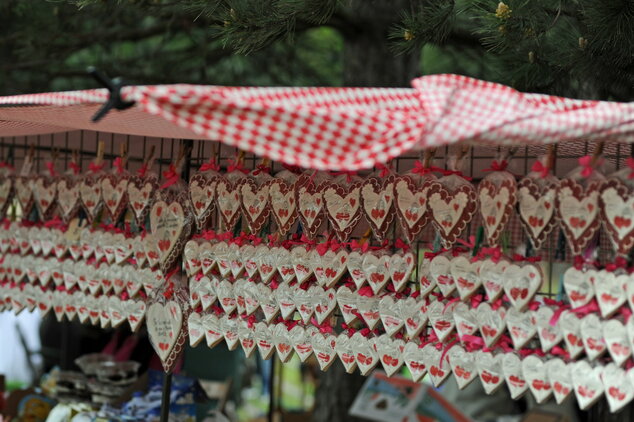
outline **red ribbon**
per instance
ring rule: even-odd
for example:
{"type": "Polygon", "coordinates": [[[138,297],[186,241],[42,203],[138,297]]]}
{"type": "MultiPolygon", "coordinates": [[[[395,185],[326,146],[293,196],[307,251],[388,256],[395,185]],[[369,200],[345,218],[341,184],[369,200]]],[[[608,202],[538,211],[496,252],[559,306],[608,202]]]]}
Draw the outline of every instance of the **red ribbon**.
{"type": "Polygon", "coordinates": [[[455,337],[451,342],[447,343],[441,354],[439,367],[442,369],[443,365],[443,360],[444,362],[447,353],[458,341],[455,337]]]}
{"type": "Polygon", "coordinates": [[[411,246],[405,243],[399,238],[397,238],[394,244],[394,247],[397,248],[401,249],[405,252],[409,251],[410,247],[411,246]]]}
{"type": "Polygon", "coordinates": [[[335,177],[341,175],[346,175],[346,179],[347,183],[351,183],[353,179],[352,180],[353,176],[356,176],[356,172],[352,171],[330,171],[329,174],[335,177]]]}
{"type": "Polygon", "coordinates": [[[383,164],[379,163],[378,162],[375,166],[379,171],[380,169],[379,176],[379,177],[383,178],[389,175],[391,170],[390,169],[390,168],[383,164]]]}
{"type": "Polygon", "coordinates": [[[179,179],[179,176],[177,172],[174,164],[170,164],[169,169],[165,171],[164,170],[162,174],[164,178],[165,179],[166,179],[165,183],[159,188],[164,189],[177,183],[179,179]]]}
{"type": "Polygon", "coordinates": [[[570,309],[570,305],[565,303],[561,301],[557,301],[546,297],[544,297],[544,304],[551,306],[555,306],[557,307],[548,323],[552,326],[555,326],[557,323],[561,315],[565,310],[570,309]]]}
{"type": "Polygon", "coordinates": [[[92,173],[96,173],[100,172],[103,168],[104,167],[104,163],[102,163],[98,165],[96,163],[92,162],[89,165],[89,169],[92,173]]]}
{"type": "Polygon", "coordinates": [[[584,266],[598,266],[598,262],[587,259],[580,255],[578,255],[574,257],[573,266],[578,270],[582,270],[584,266]]]}
{"type": "Polygon", "coordinates": [[[117,157],[113,162],[113,168],[116,168],[118,174],[119,174],[123,173],[124,169],[123,168],[123,161],[121,157],[117,157]]]}
{"type": "Polygon", "coordinates": [[[589,155],[585,155],[587,156],[580,157],[578,160],[579,165],[583,168],[581,172],[581,176],[586,178],[590,176],[591,176],[594,171],[593,164],[600,165],[602,164],[602,160],[597,160],[596,163],[593,163],[593,157],[589,155]]]}
{"type": "Polygon", "coordinates": [[[230,173],[234,171],[239,171],[245,174],[249,173],[249,170],[244,168],[241,162],[238,160],[229,159],[228,162],[229,164],[227,168],[227,172],[230,173]]]}
{"type": "Polygon", "coordinates": [[[413,173],[423,175],[433,172],[443,173],[446,171],[443,169],[435,166],[425,167],[423,165],[420,161],[416,161],[414,164],[414,168],[410,171],[413,173]]]}
{"type": "Polygon", "coordinates": [[[519,254],[514,254],[513,257],[513,261],[517,262],[521,262],[525,261],[530,263],[534,263],[542,261],[540,256],[526,257],[523,256],[519,254]]]}
{"type": "Polygon", "coordinates": [[[477,256],[472,259],[472,263],[473,262],[479,259],[482,259],[488,256],[494,263],[498,263],[502,256],[502,251],[500,247],[483,247],[479,249],[477,256]]]}
{"type": "Polygon", "coordinates": [[[51,177],[55,177],[56,176],[56,172],[54,167],[54,163],[51,161],[47,161],[49,162],[45,162],[45,165],[48,170],[49,174],[51,177]]]}
{"type": "Polygon", "coordinates": [[[320,325],[314,317],[311,317],[310,321],[315,327],[319,329],[319,331],[323,334],[329,334],[333,332],[333,326],[329,325],[327,321],[324,322],[320,325]]]}
{"type": "Polygon", "coordinates": [[[291,165],[283,163],[282,162],[282,167],[294,174],[301,174],[302,172],[302,168],[298,166],[291,165]]]}
{"type": "Polygon", "coordinates": [[[629,157],[626,161],[626,165],[630,168],[631,171],[628,176],[628,179],[633,179],[634,177],[634,159],[633,157],[629,157]]]}
{"type": "Polygon", "coordinates": [[[8,163],[6,162],[0,162],[0,168],[8,168],[10,170],[14,170],[14,167],[8,163]]]}
{"type": "Polygon", "coordinates": [[[361,288],[356,292],[361,296],[370,297],[374,296],[372,288],[369,286],[365,286],[361,288]]]}
{"type": "Polygon", "coordinates": [[[606,264],[605,269],[610,272],[613,272],[620,268],[625,269],[627,266],[627,261],[624,257],[620,256],[614,260],[614,262],[606,264]]]}
{"type": "Polygon", "coordinates": [[[147,165],[145,162],[138,171],[137,169],[137,174],[141,177],[145,177],[145,175],[147,171],[147,165]]]}
{"type": "Polygon", "coordinates": [[[542,178],[544,178],[548,176],[549,172],[550,171],[548,167],[544,165],[541,161],[538,160],[532,165],[531,170],[532,172],[536,172],[539,173],[542,178]]]}
{"type": "Polygon", "coordinates": [[[255,170],[251,174],[255,176],[261,174],[259,173],[264,173],[269,174],[271,170],[272,169],[268,166],[264,164],[260,164],[258,165],[257,165],[255,170]]]}
{"type": "Polygon", "coordinates": [[[220,171],[220,167],[215,161],[215,159],[211,158],[208,162],[204,163],[200,166],[199,171],[216,171],[216,172],[220,171]]]}
{"type": "Polygon", "coordinates": [[[362,244],[360,244],[357,240],[353,239],[349,244],[349,247],[353,250],[359,250],[363,252],[367,252],[370,248],[370,245],[367,241],[362,244]]]}
{"type": "Polygon", "coordinates": [[[507,168],[508,164],[507,160],[503,160],[499,162],[497,160],[493,160],[491,164],[491,166],[492,167],[482,170],[486,172],[493,171],[503,171],[507,168]]]}
{"type": "Polygon", "coordinates": [[[466,248],[471,249],[475,248],[475,238],[472,234],[472,236],[469,236],[468,241],[459,238],[455,240],[457,241],[456,242],[462,245],[468,247],[466,248]]]}
{"type": "Polygon", "coordinates": [[[595,299],[592,300],[592,301],[585,305],[575,308],[571,309],[571,312],[575,313],[578,316],[582,317],[586,315],[594,312],[598,312],[600,309],[595,299]]]}
{"type": "Polygon", "coordinates": [[[470,181],[473,179],[470,177],[464,176],[462,172],[461,171],[453,170],[442,170],[441,168],[443,176],[456,175],[468,181],[470,181]]]}

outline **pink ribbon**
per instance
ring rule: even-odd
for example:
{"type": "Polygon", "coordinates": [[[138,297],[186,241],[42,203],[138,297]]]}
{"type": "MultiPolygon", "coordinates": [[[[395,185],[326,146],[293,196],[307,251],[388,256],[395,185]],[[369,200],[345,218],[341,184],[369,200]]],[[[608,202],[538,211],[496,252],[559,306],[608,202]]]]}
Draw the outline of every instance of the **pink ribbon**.
{"type": "Polygon", "coordinates": [[[375,166],[379,171],[380,169],[379,177],[383,178],[389,175],[390,173],[390,168],[383,164],[379,163],[378,162],[375,166]]]}
{"type": "Polygon", "coordinates": [[[507,160],[503,160],[499,162],[495,160],[493,160],[491,164],[491,166],[492,167],[482,170],[486,172],[493,171],[503,171],[507,168],[508,164],[507,160]]]}
{"type": "Polygon", "coordinates": [[[78,175],[80,173],[81,169],[79,165],[75,162],[74,161],[70,161],[68,164],[69,166],[72,170],[74,175],[78,175]]]}
{"type": "Polygon", "coordinates": [[[575,308],[571,309],[571,313],[572,312],[582,317],[586,315],[594,312],[598,312],[600,309],[595,299],[592,300],[592,301],[585,305],[575,308]]]}
{"type": "Polygon", "coordinates": [[[472,234],[472,236],[469,236],[468,241],[463,240],[465,239],[459,239],[461,238],[456,239],[456,242],[468,248],[469,249],[474,249],[475,247],[475,238],[472,234]]]}
{"type": "Polygon", "coordinates": [[[367,252],[370,248],[370,246],[369,242],[365,242],[361,245],[357,240],[353,239],[349,244],[349,247],[353,250],[358,250],[363,252],[367,252]]]}
{"type": "Polygon", "coordinates": [[[324,322],[320,325],[314,317],[311,317],[310,322],[323,334],[329,334],[333,332],[333,326],[329,325],[327,321],[324,322]]]}
{"type": "Polygon", "coordinates": [[[455,337],[453,340],[448,343],[447,344],[444,348],[441,354],[439,367],[442,369],[443,365],[443,360],[444,362],[447,353],[453,346],[457,344],[458,341],[455,337]]]}
{"type": "Polygon", "coordinates": [[[163,174],[164,179],[166,179],[165,183],[159,188],[164,189],[177,183],[179,179],[179,176],[177,172],[174,164],[170,164],[168,170],[164,171],[163,170],[162,176],[163,174]]]}
{"type": "Polygon", "coordinates": [[[602,160],[597,160],[596,163],[593,163],[593,157],[589,155],[585,155],[587,156],[580,157],[578,160],[579,165],[583,168],[581,172],[581,176],[586,178],[591,176],[594,171],[593,164],[600,165],[602,164],[602,160]]]}
{"type": "Polygon", "coordinates": [[[521,262],[526,261],[524,262],[534,263],[542,261],[540,256],[526,257],[525,257],[519,254],[514,254],[512,259],[516,262],[521,262]]]}
{"type": "Polygon", "coordinates": [[[374,294],[371,287],[369,286],[365,286],[361,288],[356,292],[361,296],[370,297],[372,297],[374,294]]]}
{"type": "Polygon", "coordinates": [[[477,256],[472,259],[472,263],[479,259],[482,259],[488,256],[494,263],[498,263],[502,256],[502,252],[500,247],[482,247],[478,252],[477,256]]]}
{"type": "Polygon", "coordinates": [[[614,262],[606,264],[605,269],[610,272],[613,272],[620,268],[625,269],[627,266],[627,261],[624,257],[620,256],[616,258],[614,262]]]}

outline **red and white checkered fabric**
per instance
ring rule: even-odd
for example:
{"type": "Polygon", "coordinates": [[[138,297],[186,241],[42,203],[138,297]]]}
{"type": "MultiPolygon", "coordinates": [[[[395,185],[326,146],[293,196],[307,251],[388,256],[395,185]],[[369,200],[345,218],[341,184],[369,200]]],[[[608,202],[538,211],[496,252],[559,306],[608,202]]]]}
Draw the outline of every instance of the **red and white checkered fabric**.
{"type": "Polygon", "coordinates": [[[270,159],[309,168],[354,170],[371,167],[415,148],[434,147],[462,142],[499,145],[542,144],[574,139],[632,142],[634,138],[634,104],[576,100],[518,92],[506,86],[454,75],[435,75],[414,79],[414,89],[374,88],[248,88],[178,85],[125,87],[122,92],[123,99],[136,101],[136,107],[120,112],[113,112],[97,124],[90,123],[89,118],[107,98],[106,90],[96,90],[0,97],[0,137],[81,129],[150,136],[217,140],[270,159]]]}

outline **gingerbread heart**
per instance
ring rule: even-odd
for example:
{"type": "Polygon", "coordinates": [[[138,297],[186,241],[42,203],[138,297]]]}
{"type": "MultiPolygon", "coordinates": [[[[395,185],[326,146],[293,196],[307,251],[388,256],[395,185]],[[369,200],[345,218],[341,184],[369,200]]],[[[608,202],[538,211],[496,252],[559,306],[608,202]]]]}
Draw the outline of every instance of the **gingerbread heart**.
{"type": "Polygon", "coordinates": [[[118,221],[127,206],[128,200],[127,189],[128,187],[129,175],[125,173],[118,174],[110,173],[103,176],[101,180],[102,199],[106,210],[110,216],[111,220],[114,222],[118,221]]]}
{"type": "Polygon", "coordinates": [[[540,180],[530,177],[526,177],[521,180],[518,185],[518,194],[519,214],[520,220],[534,248],[538,250],[556,225],[558,220],[555,209],[557,186],[555,183],[545,183],[540,180]]]}
{"type": "Polygon", "coordinates": [[[458,338],[464,345],[466,336],[473,336],[477,332],[478,328],[477,313],[476,309],[472,309],[464,303],[458,303],[455,308],[453,315],[458,336],[458,338]]]}
{"type": "Polygon", "coordinates": [[[228,339],[227,344],[231,343],[235,349],[235,342],[237,341],[234,335],[233,327],[236,327],[235,320],[229,323],[225,323],[226,319],[226,315],[220,318],[212,314],[206,314],[202,321],[202,324],[204,329],[206,342],[208,347],[213,348],[225,339],[225,334],[228,339]],[[227,328],[226,333],[225,328],[227,328]]]}
{"type": "MultiPolygon", "coordinates": [[[[240,320],[234,316],[228,318],[225,314],[219,321],[219,329],[223,336],[228,349],[233,351],[237,348],[239,341],[239,337],[238,333],[239,327],[238,323],[240,320]]],[[[270,334],[268,333],[266,328],[262,328],[261,332],[263,343],[262,347],[265,352],[273,353],[273,347],[266,347],[271,345],[270,340],[270,334]]],[[[207,329],[207,334],[209,334],[207,341],[209,346],[210,341],[216,341],[215,329],[207,329]]]]}
{"type": "Polygon", "coordinates": [[[622,306],[627,301],[627,288],[629,276],[625,274],[617,275],[614,273],[603,270],[598,273],[598,279],[594,286],[596,297],[601,313],[602,317],[608,318],[622,306]]]}
{"type": "Polygon", "coordinates": [[[452,258],[450,265],[450,272],[461,299],[463,301],[468,299],[476,293],[482,283],[479,274],[480,262],[478,261],[472,262],[465,254],[452,258]]]}
{"type": "Polygon", "coordinates": [[[590,302],[594,296],[593,282],[591,282],[591,278],[596,278],[597,273],[594,270],[586,271],[579,270],[574,267],[570,267],[563,275],[563,281],[564,287],[572,308],[576,308],[584,306],[590,302]]]}
{"type": "Polygon", "coordinates": [[[358,313],[356,296],[348,287],[340,286],[336,293],[336,298],[338,306],[340,310],[345,323],[349,324],[356,319],[358,313]]]}
{"type": "Polygon", "coordinates": [[[602,184],[599,190],[600,206],[600,211],[604,226],[609,235],[616,252],[620,255],[626,256],[634,245],[634,198],[626,184],[616,178],[611,178],[602,184]]]}
{"type": "Polygon", "coordinates": [[[614,363],[618,366],[622,366],[625,362],[632,354],[632,349],[630,344],[626,327],[619,320],[611,319],[610,320],[604,321],[602,326],[603,330],[603,338],[606,344],[609,353],[614,363]]]}
{"type": "Polygon", "coordinates": [[[506,314],[506,326],[512,340],[515,349],[518,350],[524,347],[531,338],[536,334],[537,330],[533,322],[529,313],[521,312],[514,308],[510,308],[506,314]]]}
{"type": "Polygon", "coordinates": [[[336,354],[335,350],[336,338],[334,335],[318,333],[311,337],[311,341],[313,352],[322,371],[326,371],[334,362],[336,354]]]}
{"type": "Polygon", "coordinates": [[[280,307],[275,297],[272,290],[267,286],[263,284],[257,284],[255,288],[257,292],[257,299],[260,305],[261,310],[264,314],[264,318],[267,323],[270,323],[273,319],[280,311],[280,307]]]}
{"type": "Polygon", "coordinates": [[[527,381],[530,390],[537,403],[543,403],[553,392],[551,384],[549,380],[547,369],[543,361],[538,357],[534,355],[529,355],[522,360],[522,369],[524,376],[527,381]]]}
{"type": "Polygon", "coordinates": [[[451,367],[448,361],[448,356],[442,353],[442,351],[437,349],[435,344],[429,343],[422,348],[423,358],[433,385],[437,388],[447,379],[451,372],[451,367]]]}
{"type": "Polygon", "coordinates": [[[482,217],[482,221],[489,245],[497,245],[499,237],[511,216],[517,200],[517,186],[514,176],[507,172],[500,171],[488,174],[478,185],[478,193],[480,204],[480,210],[482,217]]]}
{"type": "Polygon", "coordinates": [[[404,325],[404,314],[402,308],[403,300],[394,300],[391,296],[387,295],[379,300],[379,308],[380,318],[387,335],[391,337],[398,332],[404,325]]]}
{"type": "Polygon", "coordinates": [[[434,283],[440,290],[443,296],[447,297],[456,289],[455,282],[451,274],[451,261],[447,255],[436,255],[431,261],[429,267],[429,274],[434,283]]]}
{"type": "Polygon", "coordinates": [[[129,206],[133,212],[136,222],[139,227],[145,227],[145,219],[152,205],[155,198],[155,193],[158,188],[158,179],[156,175],[152,173],[149,173],[144,176],[136,176],[129,178],[127,186],[127,194],[129,206]]]}
{"type": "Polygon", "coordinates": [[[298,211],[298,215],[302,224],[303,232],[312,240],[322,225],[324,217],[324,201],[322,195],[322,187],[314,182],[313,177],[307,174],[303,174],[298,179],[294,187],[294,196],[298,211]]]}
{"type": "Polygon", "coordinates": [[[601,378],[603,371],[603,366],[598,366],[592,367],[587,361],[577,361],[569,364],[572,382],[576,398],[580,409],[584,410],[588,408],[598,400],[603,396],[604,389],[601,378]]]}
{"type": "Polygon", "coordinates": [[[555,358],[545,361],[545,367],[549,382],[551,384],[554,396],[557,404],[561,404],[571,393],[573,389],[571,374],[570,369],[564,361],[558,358],[555,358]]]}
{"type": "Polygon", "coordinates": [[[566,348],[572,359],[577,358],[584,350],[584,345],[582,340],[580,327],[581,323],[580,319],[573,312],[564,311],[560,317],[559,322],[566,348]]]}
{"type": "Polygon", "coordinates": [[[289,361],[293,354],[293,349],[287,327],[284,323],[279,323],[274,326],[272,333],[272,337],[274,346],[278,356],[281,362],[285,363],[289,361]]]}
{"type": "MultiPolygon", "coordinates": [[[[430,211],[432,223],[439,234],[444,248],[449,249],[466,228],[467,224],[472,220],[477,208],[477,196],[474,187],[469,183],[465,181],[453,189],[447,187],[442,183],[447,183],[445,176],[438,181],[430,183],[427,193],[428,198],[428,202],[427,206],[430,211]]],[[[459,177],[453,175],[447,177],[459,177]]]]}
{"type": "Polygon", "coordinates": [[[275,348],[273,342],[273,337],[270,329],[268,325],[263,322],[259,322],[255,324],[254,331],[254,337],[259,351],[262,359],[266,360],[270,358],[275,351],[275,348]]]}
{"type": "Polygon", "coordinates": [[[5,215],[14,193],[13,182],[12,178],[5,174],[4,176],[0,177],[0,217],[4,217],[5,215]]]}
{"type": "Polygon", "coordinates": [[[430,215],[427,204],[428,198],[428,190],[431,180],[427,180],[420,186],[416,186],[413,180],[410,176],[396,176],[394,183],[395,207],[396,212],[399,217],[399,222],[403,232],[408,241],[412,242],[429,221],[430,215]]]}
{"type": "Polygon", "coordinates": [[[156,201],[153,205],[150,212],[150,224],[152,236],[158,249],[160,266],[164,273],[167,273],[176,263],[180,256],[186,240],[190,233],[191,221],[186,214],[185,210],[178,199],[168,203],[162,200],[156,201]]]}
{"type": "Polygon", "coordinates": [[[34,205],[33,184],[33,180],[27,176],[15,176],[14,183],[15,195],[22,209],[23,216],[28,216],[30,213],[34,205]]]}
{"type": "Polygon", "coordinates": [[[302,362],[305,362],[313,353],[311,337],[318,332],[314,327],[305,328],[296,324],[289,332],[289,337],[296,353],[302,362]]]}
{"type": "Polygon", "coordinates": [[[528,390],[529,386],[527,380],[524,375],[522,369],[522,362],[517,355],[510,353],[505,353],[502,360],[502,369],[504,376],[511,398],[515,400],[519,398],[528,390]]]}
{"type": "Polygon", "coordinates": [[[256,177],[250,178],[244,178],[239,185],[240,196],[241,200],[242,214],[246,219],[251,233],[257,234],[268,220],[270,212],[269,199],[269,185],[270,175],[261,174],[256,177]],[[268,179],[263,177],[268,175],[268,179]]]}
{"type": "Polygon", "coordinates": [[[540,340],[542,351],[546,353],[549,351],[562,340],[563,335],[560,326],[552,323],[555,312],[550,307],[542,306],[537,310],[532,312],[534,323],[537,330],[538,336],[540,340]]]}
{"type": "Polygon", "coordinates": [[[297,281],[300,284],[304,283],[313,273],[312,270],[311,260],[310,258],[311,254],[302,246],[292,248],[291,253],[293,265],[297,281]]]}
{"type": "Polygon", "coordinates": [[[427,372],[426,365],[424,358],[425,357],[422,349],[419,345],[413,342],[407,342],[402,353],[404,363],[407,367],[414,382],[419,382],[424,377],[427,372]]]}
{"type": "Polygon", "coordinates": [[[250,357],[253,353],[256,347],[255,325],[251,323],[251,327],[243,320],[238,327],[238,335],[240,344],[243,350],[246,357],[250,357]]]}
{"type": "Polygon", "coordinates": [[[93,174],[88,174],[80,181],[79,188],[81,202],[89,221],[91,222],[97,217],[102,205],[102,190],[100,180],[98,176],[93,174]]]}
{"type": "Polygon", "coordinates": [[[341,333],[337,338],[335,346],[335,350],[347,373],[352,373],[356,367],[356,356],[355,358],[356,351],[350,339],[346,333],[341,333]]]}
{"type": "Polygon", "coordinates": [[[222,220],[224,230],[233,230],[240,216],[240,209],[241,203],[239,182],[244,175],[239,176],[234,172],[222,177],[218,178],[216,185],[216,201],[220,216],[222,220]]]}
{"type": "Polygon", "coordinates": [[[391,376],[399,370],[403,364],[403,350],[405,346],[405,342],[401,339],[393,339],[386,334],[384,334],[376,338],[376,346],[380,361],[387,375],[391,376]]]}
{"type": "Polygon", "coordinates": [[[391,256],[388,262],[388,269],[395,291],[399,292],[405,288],[409,280],[415,264],[415,259],[414,254],[410,252],[407,252],[403,254],[395,254],[391,256]]]}
{"type": "Polygon", "coordinates": [[[634,399],[634,386],[631,381],[631,377],[626,376],[626,371],[619,367],[613,363],[610,363],[604,367],[601,376],[606,398],[611,412],[614,413],[620,410],[634,399]]]}
{"type": "Polygon", "coordinates": [[[591,183],[586,189],[579,183],[571,179],[562,179],[557,190],[556,206],[561,225],[569,245],[574,254],[581,254],[592,239],[600,226],[599,193],[599,183],[591,183]]]}
{"type": "Polygon", "coordinates": [[[359,221],[361,216],[361,206],[360,202],[361,188],[361,183],[355,182],[345,185],[341,185],[334,182],[329,182],[320,186],[320,191],[322,195],[324,203],[324,208],[333,230],[341,242],[346,242],[359,221]]]}
{"type": "Polygon", "coordinates": [[[273,292],[276,300],[279,307],[280,312],[283,319],[288,319],[293,313],[296,309],[296,303],[295,299],[297,298],[295,290],[297,289],[286,284],[282,284],[273,292]]]}
{"type": "Polygon", "coordinates": [[[307,292],[313,299],[315,314],[318,324],[323,323],[336,308],[336,300],[335,291],[331,289],[325,289],[319,286],[311,286],[307,292]]]}
{"type": "Polygon", "coordinates": [[[380,314],[378,305],[380,300],[376,297],[371,297],[359,296],[357,299],[357,307],[362,318],[370,330],[374,329],[380,320],[380,314]]]}
{"type": "Polygon", "coordinates": [[[448,354],[450,366],[459,389],[463,389],[475,379],[478,373],[476,367],[475,357],[474,354],[466,352],[461,346],[455,346],[450,348],[448,354]]]}
{"type": "Polygon", "coordinates": [[[407,334],[410,338],[414,338],[419,335],[426,324],[428,319],[427,315],[428,307],[428,302],[424,299],[418,299],[411,297],[402,300],[402,307],[403,317],[405,321],[405,326],[407,334]]]}
{"type": "Polygon", "coordinates": [[[215,207],[215,201],[217,177],[217,173],[213,172],[199,172],[191,176],[189,183],[189,197],[197,227],[201,230],[206,227],[212,218],[215,207]]]}
{"type": "Polygon", "coordinates": [[[485,344],[489,348],[493,346],[504,332],[506,311],[503,307],[494,310],[488,303],[481,303],[477,309],[476,316],[480,332],[485,344]]]}
{"type": "Polygon", "coordinates": [[[187,325],[183,318],[183,311],[179,303],[173,300],[168,300],[164,303],[155,302],[148,306],[146,314],[146,323],[151,344],[161,360],[166,371],[169,371],[175,362],[177,356],[180,352],[186,336],[187,325]]]}
{"type": "Polygon", "coordinates": [[[57,182],[56,178],[45,176],[39,176],[34,179],[32,187],[33,194],[37,208],[42,220],[45,220],[50,218],[54,210],[57,197],[57,182]]]}
{"type": "Polygon", "coordinates": [[[348,254],[347,265],[348,272],[358,290],[361,288],[367,279],[367,275],[363,269],[363,264],[364,256],[358,252],[354,251],[348,254]]]}
{"type": "Polygon", "coordinates": [[[278,174],[274,180],[269,183],[269,196],[270,208],[276,223],[279,233],[283,236],[287,234],[297,219],[297,204],[295,196],[295,188],[294,184],[282,178],[282,174],[278,174]]]}
{"type": "Polygon", "coordinates": [[[360,197],[365,218],[372,229],[375,236],[379,241],[383,240],[390,225],[394,218],[394,211],[393,207],[394,199],[394,184],[395,182],[393,174],[384,178],[374,177],[367,177],[362,184],[360,197]]]}
{"type": "Polygon", "coordinates": [[[492,394],[499,388],[504,380],[502,365],[502,361],[505,355],[505,354],[492,355],[490,352],[476,351],[476,365],[482,385],[486,394],[492,394]]]}
{"type": "Polygon", "coordinates": [[[424,298],[428,296],[431,291],[436,287],[436,280],[431,276],[430,267],[431,259],[427,258],[423,256],[423,257],[419,259],[418,275],[420,290],[420,297],[424,298]]]}
{"type": "Polygon", "coordinates": [[[514,264],[508,266],[504,272],[504,290],[512,305],[519,310],[523,310],[531,301],[534,296],[541,286],[543,281],[541,272],[539,268],[531,264],[527,264],[521,267],[514,264]]]}
{"type": "Polygon", "coordinates": [[[606,345],[603,336],[602,324],[598,316],[594,314],[589,314],[582,319],[580,325],[580,332],[583,343],[584,349],[588,358],[590,361],[594,360],[603,354],[606,350],[606,345]]]}
{"type": "Polygon", "coordinates": [[[433,301],[428,308],[428,317],[435,334],[442,343],[452,332],[455,326],[453,312],[458,303],[446,304],[440,301],[433,301]]]}
{"type": "Polygon", "coordinates": [[[390,257],[391,256],[385,255],[378,256],[370,253],[365,254],[362,266],[362,270],[366,275],[368,283],[375,295],[381,291],[390,279],[389,268],[388,269],[390,257]]]}

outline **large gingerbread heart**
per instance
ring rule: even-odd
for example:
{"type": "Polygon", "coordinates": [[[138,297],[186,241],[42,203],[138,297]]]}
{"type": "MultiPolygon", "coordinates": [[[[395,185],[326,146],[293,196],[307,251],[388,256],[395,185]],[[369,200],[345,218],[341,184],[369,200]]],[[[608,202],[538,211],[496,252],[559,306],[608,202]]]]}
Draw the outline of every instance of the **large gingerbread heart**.
{"type": "Polygon", "coordinates": [[[324,218],[324,203],[321,186],[317,184],[311,176],[307,174],[303,174],[298,179],[294,187],[294,196],[298,211],[298,215],[302,224],[303,232],[312,240],[322,225],[324,218]]]}
{"type": "Polygon", "coordinates": [[[517,186],[514,178],[509,172],[495,172],[488,175],[482,180],[478,186],[478,193],[483,224],[489,245],[497,245],[499,237],[510,218],[513,212],[517,197],[517,186]]]}
{"type": "Polygon", "coordinates": [[[135,176],[129,179],[127,186],[128,203],[134,214],[136,222],[139,227],[144,227],[145,219],[154,200],[155,195],[154,194],[158,187],[158,179],[156,175],[150,172],[143,177],[135,176]]]}
{"type": "Polygon", "coordinates": [[[209,224],[215,208],[214,200],[216,193],[216,187],[218,176],[216,172],[200,172],[195,174],[190,178],[189,185],[189,198],[191,202],[193,213],[198,229],[201,230],[209,224]]]}
{"type": "Polygon", "coordinates": [[[223,230],[233,230],[240,216],[240,207],[241,201],[239,187],[239,181],[244,175],[238,172],[232,172],[218,179],[216,185],[216,200],[218,208],[223,224],[223,230]]]}
{"type": "Polygon", "coordinates": [[[106,210],[113,222],[117,222],[127,206],[128,199],[127,190],[129,175],[126,173],[117,174],[111,173],[107,173],[101,179],[102,199],[106,210]]]}
{"type": "Polygon", "coordinates": [[[51,177],[41,175],[35,178],[32,186],[33,194],[38,211],[42,220],[46,220],[50,218],[55,208],[55,204],[57,196],[57,186],[56,179],[51,177]]]}
{"type": "Polygon", "coordinates": [[[527,176],[518,183],[518,190],[519,216],[525,230],[534,248],[538,250],[556,225],[558,220],[555,210],[555,205],[557,186],[555,183],[545,183],[541,180],[537,180],[527,176]]]}
{"type": "MultiPolygon", "coordinates": [[[[475,213],[477,206],[477,196],[474,187],[469,183],[462,183],[454,189],[449,189],[443,185],[444,177],[438,181],[431,183],[427,191],[428,199],[428,207],[430,211],[432,223],[439,234],[443,245],[447,249],[451,247],[456,240],[465,229],[475,213]]],[[[458,177],[453,174],[451,177],[458,177]]]]}
{"type": "Polygon", "coordinates": [[[297,204],[295,196],[294,175],[284,170],[281,175],[279,172],[269,185],[269,196],[270,208],[276,223],[278,231],[282,236],[286,235],[290,230],[297,218],[297,204]]]}
{"type": "Polygon", "coordinates": [[[14,191],[13,186],[13,178],[6,175],[0,178],[0,217],[4,217],[4,216],[13,196],[14,191]]]}
{"type": "Polygon", "coordinates": [[[79,185],[80,196],[82,204],[88,219],[91,223],[96,217],[100,210],[102,203],[102,192],[100,180],[96,175],[88,174],[81,181],[79,185]]]}
{"type": "Polygon", "coordinates": [[[269,186],[270,176],[262,173],[255,177],[244,178],[239,185],[241,201],[242,213],[246,219],[251,233],[258,234],[268,219],[270,213],[269,198],[269,186]]]}
{"type": "Polygon", "coordinates": [[[398,216],[400,225],[404,235],[411,243],[429,221],[430,217],[430,213],[427,206],[428,198],[427,190],[433,179],[427,179],[421,186],[417,186],[411,176],[397,176],[394,183],[395,205],[395,209],[398,216]]]}
{"type": "Polygon", "coordinates": [[[187,321],[184,317],[182,308],[178,302],[174,300],[169,300],[164,303],[155,302],[148,306],[146,313],[146,323],[150,341],[154,349],[161,360],[164,368],[166,372],[170,372],[176,362],[176,359],[181,351],[187,335],[187,321]]]}
{"type": "Polygon", "coordinates": [[[383,240],[390,225],[394,218],[394,212],[393,208],[394,198],[394,176],[391,175],[384,178],[372,177],[367,178],[363,183],[361,187],[361,202],[365,217],[372,229],[374,234],[378,240],[383,240]]]}
{"type": "Polygon", "coordinates": [[[361,215],[361,206],[360,202],[361,190],[361,183],[354,182],[345,186],[332,182],[321,185],[320,190],[322,194],[326,213],[334,231],[341,242],[346,242],[360,219],[361,215]]]}
{"type": "Polygon", "coordinates": [[[610,237],[616,251],[619,255],[626,256],[634,244],[634,196],[625,183],[616,178],[612,178],[602,184],[599,195],[600,199],[600,210],[604,226],[610,237]]]}
{"type": "Polygon", "coordinates": [[[177,263],[185,243],[190,233],[191,225],[191,221],[182,205],[182,201],[176,200],[169,203],[162,200],[159,200],[154,203],[150,212],[150,220],[151,234],[158,249],[161,268],[165,274],[177,263]]]}
{"type": "Polygon", "coordinates": [[[562,179],[557,190],[556,206],[563,230],[570,247],[574,254],[581,254],[592,239],[600,226],[599,197],[599,183],[591,183],[586,189],[580,184],[574,180],[570,179],[562,179]]]}
{"type": "Polygon", "coordinates": [[[57,204],[60,211],[59,213],[64,222],[67,223],[76,216],[80,206],[80,199],[79,184],[75,177],[68,175],[66,176],[61,176],[57,182],[57,204]]]}
{"type": "Polygon", "coordinates": [[[22,212],[24,216],[28,216],[30,213],[34,205],[34,198],[32,189],[33,181],[30,177],[26,176],[16,176],[14,182],[15,194],[22,208],[22,212]]]}

